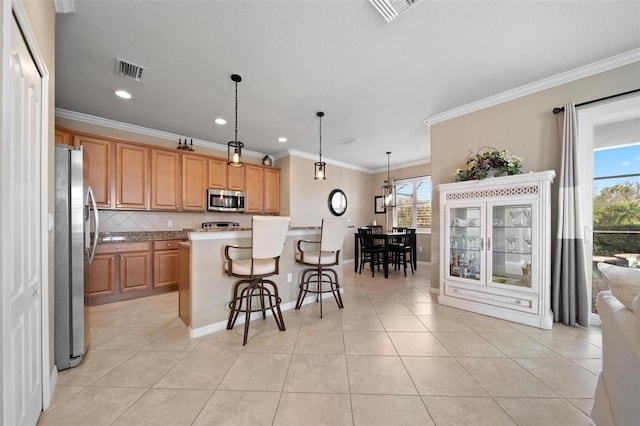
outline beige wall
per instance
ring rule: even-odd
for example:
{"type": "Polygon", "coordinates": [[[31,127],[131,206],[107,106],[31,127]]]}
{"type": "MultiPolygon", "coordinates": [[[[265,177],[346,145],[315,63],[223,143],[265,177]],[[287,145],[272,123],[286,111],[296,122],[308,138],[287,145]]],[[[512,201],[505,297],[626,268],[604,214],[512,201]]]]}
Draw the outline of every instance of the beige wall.
{"type": "MultiPolygon", "coordinates": [[[[371,174],[329,164],[327,166],[327,181],[314,181],[314,161],[305,158],[294,156],[288,156],[288,167],[282,167],[281,180],[281,190],[284,181],[289,181],[283,185],[288,185],[289,190],[281,192],[281,206],[287,205],[291,219],[291,227],[312,226],[320,226],[323,217],[332,217],[328,207],[328,199],[330,192],[334,189],[341,189],[347,197],[347,211],[342,217],[350,219],[349,225],[354,227],[353,232],[359,226],[371,223],[373,212],[373,201],[369,194],[371,193],[371,174]]],[[[344,259],[353,259],[353,240],[351,231],[345,240],[343,255],[344,259]]],[[[281,159],[275,164],[280,167],[281,159]]]]}
{"type": "MultiPolygon", "coordinates": [[[[561,149],[560,133],[562,114],[554,116],[551,109],[571,101],[579,103],[640,88],[640,63],[635,63],[559,86],[433,125],[431,131],[433,196],[432,287],[439,287],[439,260],[440,256],[439,239],[439,206],[437,184],[453,182],[453,174],[456,169],[464,167],[465,160],[470,151],[474,151],[483,146],[490,146],[500,150],[505,149],[518,156],[524,157],[523,172],[534,171],[555,170],[557,177],[560,173],[561,149]]],[[[557,192],[557,182],[552,187],[552,223],[555,223],[557,192]]]]}

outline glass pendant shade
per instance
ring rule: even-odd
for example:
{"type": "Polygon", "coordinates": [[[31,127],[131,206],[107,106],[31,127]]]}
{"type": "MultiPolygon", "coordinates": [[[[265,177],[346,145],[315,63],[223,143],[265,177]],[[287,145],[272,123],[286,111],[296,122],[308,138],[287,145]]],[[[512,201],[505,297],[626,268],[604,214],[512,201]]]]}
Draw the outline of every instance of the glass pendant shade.
{"type": "Polygon", "coordinates": [[[237,85],[238,87],[238,82],[242,81],[241,75],[233,74],[232,73],[231,78],[235,85],[235,136],[234,141],[228,142],[228,165],[234,167],[242,167],[245,165],[242,161],[242,149],[244,146],[243,142],[238,141],[238,92],[237,85]]]}
{"type": "Polygon", "coordinates": [[[391,152],[386,152],[388,159],[388,168],[387,179],[386,184],[382,186],[382,192],[383,202],[385,207],[396,207],[396,188],[393,184],[390,178],[390,165],[389,167],[390,156],[389,158],[391,152]]]}
{"type": "Polygon", "coordinates": [[[242,159],[242,149],[244,145],[241,141],[229,141],[228,144],[228,165],[234,167],[240,167],[244,166],[242,159]]]}
{"type": "Polygon", "coordinates": [[[326,163],[322,161],[322,118],[325,114],[322,112],[317,112],[317,117],[319,117],[319,161],[314,163],[314,180],[326,180],[326,163]]]}

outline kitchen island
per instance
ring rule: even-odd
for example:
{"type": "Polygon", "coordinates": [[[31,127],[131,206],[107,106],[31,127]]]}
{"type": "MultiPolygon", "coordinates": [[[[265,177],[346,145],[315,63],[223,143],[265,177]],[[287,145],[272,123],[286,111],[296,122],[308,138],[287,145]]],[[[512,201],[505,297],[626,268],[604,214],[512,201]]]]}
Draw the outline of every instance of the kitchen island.
{"type": "MultiPolygon", "coordinates": [[[[238,278],[227,276],[224,271],[224,249],[228,245],[251,246],[251,230],[244,228],[230,230],[226,229],[203,230],[188,233],[189,243],[182,243],[182,247],[189,246],[189,250],[180,250],[180,265],[188,265],[189,270],[179,275],[189,282],[181,282],[179,286],[181,311],[180,317],[188,324],[190,337],[199,337],[226,328],[229,313],[228,304],[232,296],[232,287],[238,278]]],[[[289,228],[280,261],[280,274],[268,278],[276,283],[282,300],[281,307],[283,311],[295,308],[298,292],[298,282],[301,271],[307,268],[295,262],[296,242],[301,239],[319,241],[320,237],[320,227],[289,228]]],[[[342,260],[335,268],[341,282],[342,280],[342,260]]],[[[245,319],[241,316],[235,324],[242,324],[245,319]]],[[[315,297],[309,296],[305,303],[314,301],[315,297]]],[[[248,256],[250,250],[246,250],[248,256]]]]}

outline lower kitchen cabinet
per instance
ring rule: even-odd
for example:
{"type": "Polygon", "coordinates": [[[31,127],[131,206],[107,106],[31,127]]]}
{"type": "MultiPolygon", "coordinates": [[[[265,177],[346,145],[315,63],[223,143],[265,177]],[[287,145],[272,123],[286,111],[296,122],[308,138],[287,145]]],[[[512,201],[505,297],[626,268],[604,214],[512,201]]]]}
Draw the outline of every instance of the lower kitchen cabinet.
{"type": "Polygon", "coordinates": [[[191,304],[190,295],[190,242],[184,242],[179,244],[178,250],[179,254],[179,286],[178,290],[179,296],[179,318],[188,326],[190,326],[190,315],[191,317],[190,308],[191,304]]]}
{"type": "Polygon", "coordinates": [[[96,305],[168,292],[177,290],[178,276],[178,260],[177,241],[157,241],[152,243],[147,242],[102,243],[98,245],[93,263],[89,267],[88,281],[89,295],[89,305],[96,305]]]}
{"type": "Polygon", "coordinates": [[[176,286],[178,283],[178,241],[157,241],[153,243],[154,252],[153,256],[154,274],[153,287],[156,288],[170,286],[176,286]]]}

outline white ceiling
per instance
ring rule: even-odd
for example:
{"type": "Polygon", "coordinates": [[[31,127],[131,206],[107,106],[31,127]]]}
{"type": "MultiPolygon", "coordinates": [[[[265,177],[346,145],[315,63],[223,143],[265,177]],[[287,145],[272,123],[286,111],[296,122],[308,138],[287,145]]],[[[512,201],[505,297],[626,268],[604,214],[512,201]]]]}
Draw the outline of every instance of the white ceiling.
{"type": "Polygon", "coordinates": [[[238,137],[249,150],[274,155],[286,148],[318,156],[318,111],[323,111],[323,156],[370,170],[387,169],[386,151],[391,151],[391,168],[430,160],[429,135],[424,118],[640,47],[640,1],[422,1],[388,25],[366,0],[310,1],[75,1],[75,12],[56,16],[56,108],[221,144],[234,139],[234,85],[229,76],[235,72],[244,78],[238,86],[239,108],[238,137]],[[128,81],[115,74],[116,56],[147,68],[144,82],[128,81]],[[133,93],[133,100],[123,101],[112,94],[121,87],[133,93]],[[229,121],[222,127],[212,123],[219,115],[229,121]],[[287,136],[288,143],[277,142],[278,136],[287,136]],[[347,138],[357,139],[348,145],[341,142],[347,138]]]}

